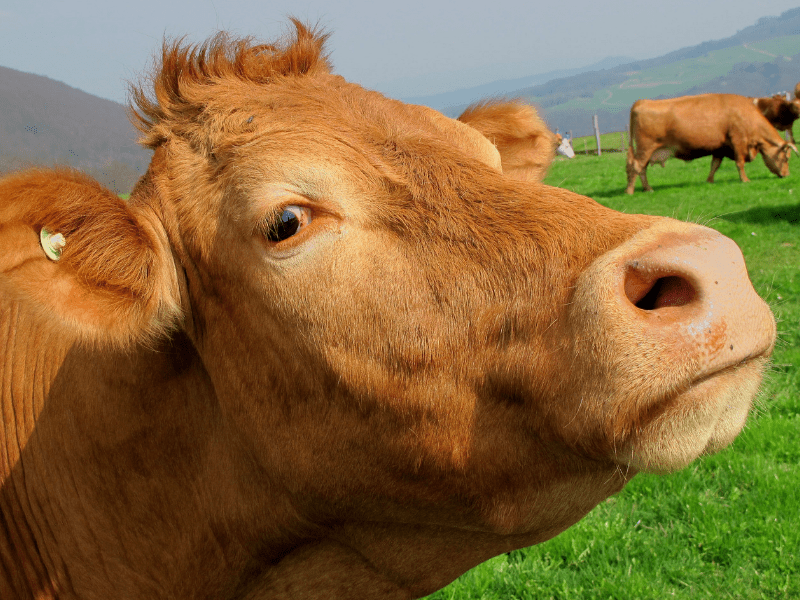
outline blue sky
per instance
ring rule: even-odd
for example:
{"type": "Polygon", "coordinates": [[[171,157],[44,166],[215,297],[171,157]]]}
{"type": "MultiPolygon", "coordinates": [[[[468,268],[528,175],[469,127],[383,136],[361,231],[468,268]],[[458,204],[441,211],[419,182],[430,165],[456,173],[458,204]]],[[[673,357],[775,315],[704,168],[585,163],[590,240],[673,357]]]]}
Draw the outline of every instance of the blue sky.
{"type": "Polygon", "coordinates": [[[333,34],[328,45],[336,72],[348,79],[395,97],[419,96],[468,87],[500,79],[517,78],[558,69],[586,66],[610,55],[645,59],[700,42],[727,37],[765,17],[800,6],[800,0],[679,0],[657,1],[588,0],[534,1],[506,0],[445,2],[436,0],[370,1],[277,0],[270,2],[252,0],[128,1],[0,0],[0,66],[44,75],[104,98],[125,102],[127,80],[136,80],[146,69],[164,36],[184,36],[197,43],[221,29],[270,41],[286,30],[287,15],[323,25],[333,34]]]}

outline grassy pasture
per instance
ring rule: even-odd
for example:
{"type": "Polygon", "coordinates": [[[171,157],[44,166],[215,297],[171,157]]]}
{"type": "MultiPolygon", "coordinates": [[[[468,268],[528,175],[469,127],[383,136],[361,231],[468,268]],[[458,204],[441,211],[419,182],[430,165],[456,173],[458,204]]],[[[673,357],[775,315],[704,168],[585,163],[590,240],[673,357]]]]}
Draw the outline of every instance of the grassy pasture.
{"type": "Polygon", "coordinates": [[[625,154],[616,153],[557,160],[545,182],[589,196],[605,205],[624,212],[662,215],[703,223],[733,238],[742,248],[753,284],[777,314],[780,340],[774,355],[774,365],[748,426],[732,446],[718,455],[704,458],[683,471],[667,476],[638,475],[622,492],[601,504],[577,525],[546,543],[492,558],[429,599],[555,599],[559,600],[624,599],[800,599],[800,378],[800,160],[792,158],[793,175],[782,180],[769,173],[760,157],[746,167],[751,183],[741,184],[733,162],[724,160],[713,185],[704,183],[711,163],[709,158],[687,163],[671,159],[665,168],[649,167],[649,179],[656,192],[643,194],[639,182],[634,197],[625,195],[625,154]]]}
{"type": "MultiPolygon", "coordinates": [[[[627,132],[609,132],[600,135],[601,153],[608,152],[626,152],[629,144],[629,138],[627,132]]],[[[572,139],[572,145],[575,152],[583,154],[587,153],[593,153],[596,155],[597,144],[595,135],[577,137],[572,139]]]]}

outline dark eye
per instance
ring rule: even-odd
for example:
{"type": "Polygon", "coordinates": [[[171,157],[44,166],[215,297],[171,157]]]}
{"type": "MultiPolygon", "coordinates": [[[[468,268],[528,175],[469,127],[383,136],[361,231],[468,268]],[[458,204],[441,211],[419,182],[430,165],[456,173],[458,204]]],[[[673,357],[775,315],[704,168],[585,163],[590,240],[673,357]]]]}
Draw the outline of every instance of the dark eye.
{"type": "Polygon", "coordinates": [[[311,222],[311,214],[308,208],[295,205],[290,205],[280,209],[266,227],[265,236],[269,241],[278,242],[288,239],[297,233],[311,222]]]}

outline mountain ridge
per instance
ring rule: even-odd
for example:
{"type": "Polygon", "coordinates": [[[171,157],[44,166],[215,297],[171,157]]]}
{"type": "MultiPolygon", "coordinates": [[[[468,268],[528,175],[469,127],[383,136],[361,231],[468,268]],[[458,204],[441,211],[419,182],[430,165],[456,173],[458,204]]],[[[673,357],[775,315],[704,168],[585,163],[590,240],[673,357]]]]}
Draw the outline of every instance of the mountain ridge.
{"type": "MultiPolygon", "coordinates": [[[[782,90],[792,90],[800,78],[800,8],[794,8],[776,16],[763,17],[753,24],[728,37],[679,49],[658,57],[626,63],[608,69],[586,72],[511,91],[503,95],[510,98],[522,98],[538,107],[541,114],[550,127],[564,132],[572,130],[575,135],[589,135],[592,131],[592,115],[598,114],[602,131],[625,130],[630,105],[637,98],[656,98],[710,92],[725,92],[756,96],[765,96],[782,90]],[[743,59],[727,67],[723,74],[714,73],[684,86],[668,86],[645,88],[637,95],[630,93],[630,102],[609,106],[603,98],[616,86],[621,87],[637,73],[657,73],[675,66],[695,64],[715,54],[723,55],[732,49],[751,46],[758,43],[797,35],[794,50],[787,54],[777,54],[772,58],[756,49],[752,52],[754,60],[743,59]]],[[[465,109],[468,103],[440,108],[446,115],[455,117],[465,109]]]]}
{"type": "Polygon", "coordinates": [[[611,68],[636,61],[635,59],[620,56],[616,57],[610,56],[586,66],[569,69],[562,69],[516,78],[496,80],[483,84],[441,93],[419,96],[402,96],[398,99],[413,104],[421,104],[438,110],[456,105],[467,105],[479,99],[500,95],[556,79],[577,75],[587,72],[611,68]]]}
{"type": "Polygon", "coordinates": [[[136,143],[137,134],[128,117],[128,108],[119,103],[92,95],[53,79],[0,66],[0,173],[32,166],[66,166],[84,170],[118,193],[130,191],[136,181],[146,170],[151,153],[136,143]]]}
{"type": "MultiPolygon", "coordinates": [[[[774,17],[764,17],[730,37],[680,49],[652,59],[634,61],[548,80],[544,82],[501,92],[505,97],[520,97],[536,105],[549,127],[578,136],[591,134],[592,115],[598,115],[602,132],[625,130],[631,103],[636,99],[725,91],[744,95],[761,96],[792,89],[800,79],[800,7],[774,17]]],[[[137,132],[129,121],[127,106],[97,97],[50,78],[0,66],[0,173],[35,165],[48,166],[59,164],[84,170],[105,185],[119,192],[128,192],[147,168],[152,153],[136,144],[137,132]]],[[[515,86],[514,82],[529,82],[542,75],[508,79],[427,97],[404,98],[408,101],[437,99],[464,92],[480,94],[461,104],[437,108],[450,116],[456,116],[470,103],[483,97],[499,95],[490,91],[491,86],[515,86]]]]}

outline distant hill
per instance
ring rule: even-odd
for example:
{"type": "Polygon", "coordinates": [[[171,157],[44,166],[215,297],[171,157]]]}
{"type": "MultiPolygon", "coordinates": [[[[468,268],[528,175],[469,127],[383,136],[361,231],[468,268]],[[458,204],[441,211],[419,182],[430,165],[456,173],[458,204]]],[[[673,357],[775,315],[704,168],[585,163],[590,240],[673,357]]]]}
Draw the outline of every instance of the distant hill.
{"type": "Polygon", "coordinates": [[[137,133],[129,122],[126,106],[96,97],[49,78],[0,67],[0,173],[36,165],[65,165],[79,168],[93,175],[105,185],[118,192],[129,192],[138,178],[147,168],[151,153],[135,143],[137,133]]]}
{"type": "MultiPolygon", "coordinates": [[[[787,11],[778,17],[765,17],[731,37],[678,50],[657,58],[629,63],[609,68],[551,80],[545,83],[506,92],[504,96],[523,98],[536,105],[551,128],[581,136],[592,134],[592,116],[597,113],[602,131],[625,130],[632,102],[641,98],[662,98],[709,92],[725,92],[753,96],[764,96],[786,90],[791,91],[800,80],[800,8],[787,11]]],[[[451,116],[458,116],[466,104],[446,107],[443,112],[451,116]]]]}
{"type": "Polygon", "coordinates": [[[628,57],[608,57],[604,59],[586,67],[553,71],[541,74],[519,78],[500,80],[477,86],[428,96],[405,97],[399,98],[408,103],[424,105],[439,110],[454,106],[466,105],[485,98],[513,93],[517,90],[544,83],[553,80],[592,71],[611,68],[631,62],[635,59],[628,57]]]}

